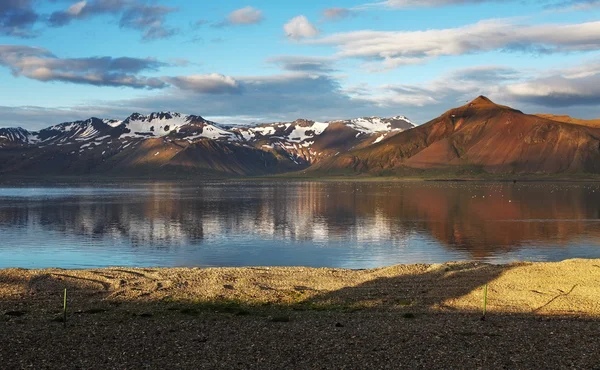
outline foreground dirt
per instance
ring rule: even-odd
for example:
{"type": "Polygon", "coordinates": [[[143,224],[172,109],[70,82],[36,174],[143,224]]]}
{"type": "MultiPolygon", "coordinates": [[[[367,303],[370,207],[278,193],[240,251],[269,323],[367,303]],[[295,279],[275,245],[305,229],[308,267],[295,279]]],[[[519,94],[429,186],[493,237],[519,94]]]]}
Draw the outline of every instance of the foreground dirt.
{"type": "Polygon", "coordinates": [[[600,368],[600,260],[570,260],[558,263],[523,263],[499,266],[473,263],[460,263],[437,265],[402,265],[372,270],[287,268],[163,269],[35,270],[10,269],[0,271],[0,368],[180,368],[484,368],[600,368]],[[480,320],[485,283],[488,287],[488,314],[485,321],[480,320]],[[61,319],[64,288],[68,291],[68,319],[65,327],[61,319]]]}

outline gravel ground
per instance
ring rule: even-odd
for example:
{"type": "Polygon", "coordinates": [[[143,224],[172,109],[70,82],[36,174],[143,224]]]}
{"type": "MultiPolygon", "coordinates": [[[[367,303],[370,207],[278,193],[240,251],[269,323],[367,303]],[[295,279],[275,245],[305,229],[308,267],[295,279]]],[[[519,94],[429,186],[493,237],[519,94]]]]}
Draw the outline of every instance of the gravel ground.
{"type": "Polygon", "coordinates": [[[0,270],[0,369],[103,369],[222,368],[226,369],[307,368],[311,369],[422,368],[577,368],[600,369],[600,260],[570,260],[559,263],[519,264],[497,266],[469,263],[401,266],[372,270],[346,270],[298,268],[184,269],[25,270],[19,269],[0,270]],[[489,285],[489,312],[485,321],[481,320],[481,284],[489,285]],[[66,328],[60,320],[64,287],[69,291],[69,314],[66,328]]]}

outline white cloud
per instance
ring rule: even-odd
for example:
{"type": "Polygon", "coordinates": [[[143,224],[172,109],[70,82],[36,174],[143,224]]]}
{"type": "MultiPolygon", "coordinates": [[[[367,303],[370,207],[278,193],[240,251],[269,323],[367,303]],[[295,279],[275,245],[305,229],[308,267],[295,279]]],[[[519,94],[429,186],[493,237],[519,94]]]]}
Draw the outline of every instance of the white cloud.
{"type": "MultiPolygon", "coordinates": [[[[590,106],[597,107],[600,103],[600,62],[594,61],[574,67],[552,70],[518,83],[504,85],[499,88],[499,93],[503,98],[508,100],[528,103],[549,108],[564,107],[590,106]]],[[[600,116],[600,111],[597,111],[596,115],[600,116]]]]}
{"type": "Polygon", "coordinates": [[[317,36],[320,32],[305,16],[301,15],[291,19],[289,22],[284,25],[284,30],[286,34],[289,38],[297,40],[305,38],[311,38],[317,36]]]}
{"type": "Polygon", "coordinates": [[[452,56],[496,50],[507,50],[540,53],[551,53],[600,50],[600,21],[577,24],[562,24],[520,25],[505,19],[479,21],[474,24],[448,29],[435,29],[423,31],[357,31],[333,34],[312,40],[304,40],[306,44],[331,45],[338,49],[336,56],[340,58],[359,58],[370,62],[377,61],[382,69],[390,69],[404,65],[422,63],[443,56],[452,56]]]}
{"type": "Polygon", "coordinates": [[[244,25],[255,24],[260,23],[263,19],[262,11],[259,10],[250,6],[248,6],[243,8],[235,10],[228,15],[228,20],[230,24],[237,25],[244,25]]]}
{"type": "Polygon", "coordinates": [[[85,1],[81,1],[72,5],[68,8],[66,12],[70,15],[73,16],[78,16],[82,11],[87,4],[87,2],[85,1]]]}

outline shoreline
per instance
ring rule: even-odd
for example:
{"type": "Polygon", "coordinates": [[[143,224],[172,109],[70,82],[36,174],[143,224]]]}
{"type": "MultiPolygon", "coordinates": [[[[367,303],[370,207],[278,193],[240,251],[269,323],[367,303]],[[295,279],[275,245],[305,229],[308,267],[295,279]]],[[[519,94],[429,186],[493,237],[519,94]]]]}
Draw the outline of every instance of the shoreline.
{"type": "Polygon", "coordinates": [[[592,368],[600,362],[600,259],[573,259],[560,262],[518,263],[495,265],[474,262],[404,265],[365,270],[294,267],[204,268],[114,268],[79,270],[48,269],[42,270],[0,269],[0,361],[6,369],[45,366],[53,368],[137,368],[143,363],[146,368],[161,368],[174,365],[184,368],[397,368],[399,363],[408,368],[474,368],[483,367],[592,368]],[[62,321],[63,291],[66,287],[68,291],[68,318],[65,328],[62,321]],[[481,321],[484,284],[488,286],[487,320],[481,321]]]}
{"type": "Polygon", "coordinates": [[[273,182],[331,182],[342,181],[365,182],[502,182],[555,182],[600,182],[600,174],[588,173],[558,174],[477,174],[473,175],[449,173],[434,173],[395,175],[359,174],[301,174],[293,173],[264,176],[206,176],[181,174],[173,176],[150,176],[136,175],[132,176],[114,175],[47,175],[43,176],[10,174],[2,174],[0,185],[20,182],[44,184],[93,182],[104,183],[124,183],[131,181],[140,183],[147,182],[177,182],[181,183],[200,182],[234,182],[239,181],[258,182],[262,181],[273,182]]]}
{"type": "Polygon", "coordinates": [[[569,259],[559,262],[515,262],[507,264],[495,264],[476,262],[451,262],[439,264],[410,264],[368,269],[315,268],[307,267],[223,267],[201,268],[135,268],[119,267],[88,269],[32,269],[12,268],[0,269],[0,303],[3,307],[9,302],[27,301],[33,306],[61,292],[64,287],[73,291],[76,297],[81,296],[87,302],[154,303],[233,303],[248,306],[276,306],[282,309],[294,309],[304,305],[351,309],[394,309],[409,307],[421,311],[437,311],[452,310],[475,311],[480,309],[481,288],[487,284],[490,289],[488,312],[526,314],[538,311],[545,298],[555,292],[563,293],[574,287],[568,295],[570,300],[554,300],[551,308],[545,305],[543,314],[574,314],[593,317],[600,315],[600,259],[569,259]],[[416,284],[422,286],[428,293],[408,289],[416,284]]]}
{"type": "Polygon", "coordinates": [[[517,183],[600,183],[600,175],[596,177],[482,177],[478,178],[468,177],[454,177],[450,178],[436,177],[387,177],[371,176],[367,177],[355,176],[301,177],[235,177],[213,178],[191,177],[180,178],[142,177],[77,177],[73,176],[43,177],[17,177],[5,176],[0,181],[0,186],[34,185],[39,186],[75,185],[94,185],[101,186],[110,184],[118,186],[162,183],[180,185],[210,183],[260,182],[275,183],[308,183],[312,182],[331,183],[337,182],[374,183],[378,182],[383,183],[475,183],[497,183],[502,184],[517,183]]]}

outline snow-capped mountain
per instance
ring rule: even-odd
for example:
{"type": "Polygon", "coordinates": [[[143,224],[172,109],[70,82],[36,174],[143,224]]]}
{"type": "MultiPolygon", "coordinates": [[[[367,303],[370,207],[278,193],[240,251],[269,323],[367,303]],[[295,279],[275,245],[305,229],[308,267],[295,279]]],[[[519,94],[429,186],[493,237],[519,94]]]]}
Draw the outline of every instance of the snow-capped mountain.
{"type": "MultiPolygon", "coordinates": [[[[0,129],[0,150],[27,150],[27,154],[20,154],[34,162],[60,158],[64,163],[66,155],[70,162],[78,162],[66,167],[71,168],[84,159],[86,168],[108,161],[119,161],[119,166],[163,166],[175,163],[179,166],[197,166],[199,162],[214,169],[246,174],[245,168],[249,166],[255,169],[264,167],[271,171],[287,171],[304,168],[327,157],[334,156],[354,148],[369,146],[414,126],[406,117],[400,116],[389,118],[370,117],[322,122],[301,119],[291,122],[281,122],[248,126],[226,126],[207,120],[200,116],[168,112],[157,112],[146,115],[134,113],[123,120],[112,120],[96,118],[58,124],[39,131],[30,131],[20,128],[0,129]],[[248,157],[235,158],[222,155],[242,153],[248,157]]],[[[12,166],[22,167],[21,163],[12,157],[12,166]]]]}
{"type": "Polygon", "coordinates": [[[402,131],[415,127],[414,123],[404,116],[396,116],[391,118],[369,117],[357,118],[345,121],[333,121],[336,122],[341,122],[358,131],[364,133],[372,134],[385,132],[402,131]]]}
{"type": "Polygon", "coordinates": [[[0,146],[33,144],[38,141],[37,136],[22,128],[18,127],[19,128],[0,128],[0,146]]]}
{"type": "Polygon", "coordinates": [[[293,122],[282,122],[246,127],[233,128],[232,130],[240,134],[245,142],[263,150],[272,150],[282,153],[286,153],[292,161],[299,164],[303,163],[312,164],[326,157],[335,155],[353,148],[374,144],[386,138],[416,126],[403,115],[390,118],[370,117],[322,122],[300,119],[293,122]]]}
{"type": "Polygon", "coordinates": [[[159,137],[164,137],[173,134],[176,138],[185,139],[191,141],[202,138],[215,139],[229,139],[236,138],[236,135],[224,129],[217,123],[206,120],[200,116],[190,115],[184,115],[179,113],[169,112],[159,112],[148,115],[142,115],[138,113],[134,113],[122,122],[121,127],[125,132],[122,137],[140,138],[159,137]]]}

